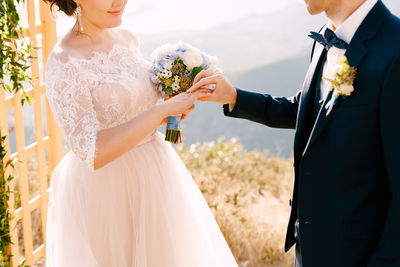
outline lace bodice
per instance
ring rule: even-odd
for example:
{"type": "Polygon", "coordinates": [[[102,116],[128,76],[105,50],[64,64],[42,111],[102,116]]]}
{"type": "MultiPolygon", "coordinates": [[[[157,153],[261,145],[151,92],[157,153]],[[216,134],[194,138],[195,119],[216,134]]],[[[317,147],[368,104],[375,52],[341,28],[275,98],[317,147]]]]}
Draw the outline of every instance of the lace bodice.
{"type": "Polygon", "coordinates": [[[74,58],[69,56],[66,60],[55,56],[54,50],[49,56],[46,67],[46,94],[51,109],[57,123],[73,152],[87,165],[90,170],[94,172],[94,161],[96,154],[96,140],[97,134],[100,130],[114,127],[128,121],[158,102],[160,95],[151,82],[149,73],[150,63],[143,58],[137,45],[132,41],[128,47],[116,44],[107,52],[95,51],[89,59],[74,58]]]}

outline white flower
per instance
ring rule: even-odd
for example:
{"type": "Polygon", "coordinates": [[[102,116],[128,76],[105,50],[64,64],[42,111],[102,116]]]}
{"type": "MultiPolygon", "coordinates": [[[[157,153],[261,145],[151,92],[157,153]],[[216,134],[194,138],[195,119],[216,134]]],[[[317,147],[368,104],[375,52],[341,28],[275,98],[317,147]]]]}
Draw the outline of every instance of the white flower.
{"type": "Polygon", "coordinates": [[[152,82],[156,84],[162,83],[161,82],[161,78],[160,80],[159,74],[155,75],[152,75],[151,78],[152,82]]]}
{"type": "Polygon", "coordinates": [[[179,84],[181,80],[179,76],[175,75],[177,76],[174,76],[175,83],[179,84]]]}
{"type": "Polygon", "coordinates": [[[219,63],[219,61],[217,57],[215,56],[211,56],[209,57],[210,61],[210,65],[209,70],[210,70],[214,72],[216,71],[214,70],[216,70],[219,63]]]}
{"type": "Polygon", "coordinates": [[[175,92],[179,91],[180,87],[178,83],[174,83],[172,86],[173,91],[175,92]]]}
{"type": "Polygon", "coordinates": [[[173,65],[173,61],[171,60],[167,60],[169,61],[165,61],[163,65],[164,69],[170,70],[171,69],[173,65]]]}
{"type": "Polygon", "coordinates": [[[183,59],[183,61],[190,71],[195,67],[201,66],[203,59],[200,53],[194,52],[190,52],[188,51],[182,55],[183,59]]]}
{"type": "Polygon", "coordinates": [[[341,75],[343,74],[343,70],[344,70],[343,66],[340,64],[338,64],[334,66],[332,71],[333,75],[337,75],[335,74],[341,75]]]}
{"type": "Polygon", "coordinates": [[[200,53],[202,52],[197,48],[180,40],[177,44],[178,47],[181,47],[187,50],[187,52],[200,53]]]}
{"type": "Polygon", "coordinates": [[[155,49],[151,55],[152,60],[156,62],[160,61],[165,55],[169,55],[170,54],[174,51],[176,50],[176,45],[172,45],[168,43],[164,45],[159,47],[156,50],[155,49]]]}
{"type": "Polygon", "coordinates": [[[345,84],[340,85],[340,87],[339,91],[340,95],[349,96],[351,95],[354,90],[354,86],[353,85],[348,83],[343,83],[345,84]]]}
{"type": "Polygon", "coordinates": [[[158,75],[159,75],[159,77],[166,79],[171,78],[172,76],[172,72],[169,70],[165,70],[161,71],[158,75]]]}
{"type": "Polygon", "coordinates": [[[339,63],[332,68],[332,72],[333,78],[323,78],[330,82],[336,96],[349,96],[353,93],[354,89],[353,83],[356,75],[357,69],[353,67],[351,67],[346,56],[344,56],[339,63]]]}

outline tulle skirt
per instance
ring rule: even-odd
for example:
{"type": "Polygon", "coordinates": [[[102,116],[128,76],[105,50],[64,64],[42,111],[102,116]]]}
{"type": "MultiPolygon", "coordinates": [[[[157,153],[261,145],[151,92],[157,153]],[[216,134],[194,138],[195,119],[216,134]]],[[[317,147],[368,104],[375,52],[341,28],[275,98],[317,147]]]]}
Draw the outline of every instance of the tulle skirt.
{"type": "Polygon", "coordinates": [[[162,133],[156,132],[141,143],[123,155],[93,173],[70,151],[64,156],[54,170],[51,177],[46,236],[46,266],[51,267],[126,267],[206,267],[221,266],[225,267],[238,266],[202,194],[188,171],[170,144],[164,141],[162,133]]]}

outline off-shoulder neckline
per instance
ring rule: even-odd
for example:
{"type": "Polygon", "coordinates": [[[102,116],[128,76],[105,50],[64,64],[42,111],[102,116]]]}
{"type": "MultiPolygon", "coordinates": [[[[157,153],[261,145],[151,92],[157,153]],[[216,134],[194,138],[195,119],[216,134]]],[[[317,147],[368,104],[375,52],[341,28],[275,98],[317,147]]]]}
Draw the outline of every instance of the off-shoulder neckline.
{"type": "Polygon", "coordinates": [[[66,64],[72,61],[85,62],[89,62],[93,60],[95,58],[100,55],[108,57],[114,50],[119,49],[124,49],[131,50],[133,46],[134,50],[139,49],[140,49],[140,42],[137,46],[135,41],[131,40],[127,46],[120,43],[113,43],[111,47],[108,51],[102,51],[100,50],[92,51],[89,57],[87,58],[81,58],[69,55],[70,54],[66,55],[66,60],[63,60],[54,55],[53,56],[54,59],[64,64],[66,64]]]}

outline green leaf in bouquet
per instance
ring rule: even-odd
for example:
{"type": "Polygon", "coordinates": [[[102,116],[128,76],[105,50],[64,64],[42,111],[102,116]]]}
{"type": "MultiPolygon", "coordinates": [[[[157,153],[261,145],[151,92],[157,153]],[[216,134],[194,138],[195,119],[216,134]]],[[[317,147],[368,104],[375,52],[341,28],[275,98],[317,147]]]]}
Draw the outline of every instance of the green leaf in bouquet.
{"type": "Polygon", "coordinates": [[[184,72],[187,68],[187,67],[183,60],[179,58],[178,59],[178,63],[180,63],[183,67],[184,72]]]}
{"type": "Polygon", "coordinates": [[[173,94],[173,90],[172,87],[166,87],[163,91],[168,94],[173,94]]]}
{"type": "Polygon", "coordinates": [[[193,78],[197,76],[202,70],[203,70],[205,69],[201,66],[193,68],[192,74],[193,78]]]}

